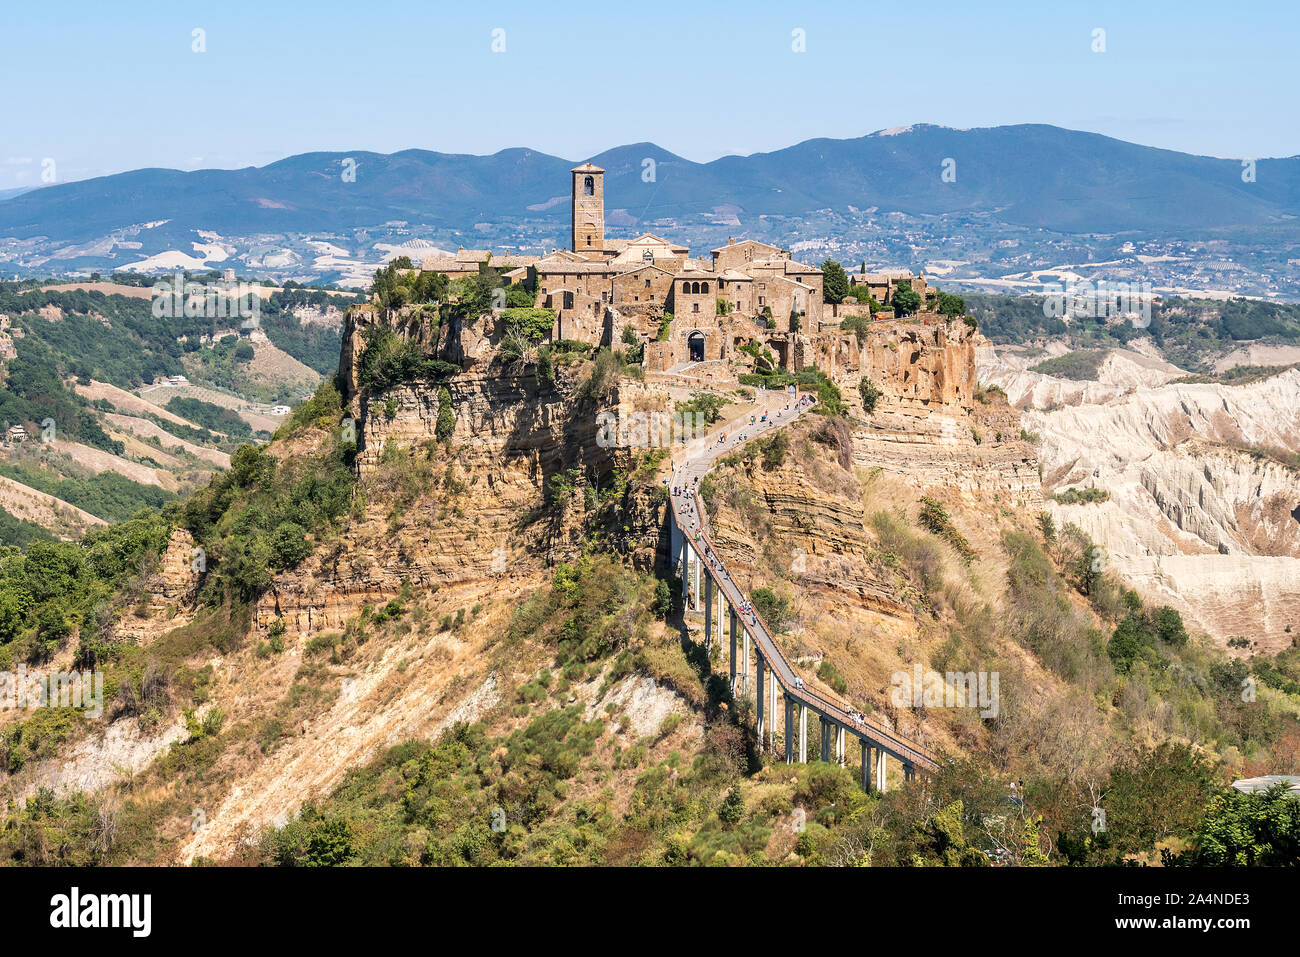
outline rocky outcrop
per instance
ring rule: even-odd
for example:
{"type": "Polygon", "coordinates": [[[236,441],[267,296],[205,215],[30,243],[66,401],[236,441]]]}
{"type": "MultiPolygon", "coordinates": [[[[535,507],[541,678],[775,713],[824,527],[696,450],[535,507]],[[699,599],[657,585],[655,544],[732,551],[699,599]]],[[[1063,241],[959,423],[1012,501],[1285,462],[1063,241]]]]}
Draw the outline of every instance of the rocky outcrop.
{"type": "MultiPolygon", "coordinates": [[[[422,591],[448,583],[510,577],[570,557],[581,544],[582,531],[575,515],[585,508],[585,483],[596,483],[630,462],[628,451],[600,447],[597,414],[607,405],[577,399],[574,382],[560,369],[556,382],[539,382],[532,372],[466,371],[445,381],[454,427],[445,441],[438,438],[439,388],[410,383],[373,395],[358,396],[358,488],[352,521],[338,539],[326,543],[294,571],[278,577],[257,605],[255,621],[262,630],[281,618],[289,632],[304,636],[342,628],[364,605],[394,597],[405,584],[422,591]]],[[[657,530],[661,513],[643,515],[642,521],[657,530]]],[[[618,401],[616,387],[608,402],[618,401]]]]}
{"type": "Polygon", "coordinates": [[[843,377],[845,396],[856,421],[853,456],[857,468],[878,469],[904,478],[918,488],[951,488],[1013,506],[1036,507],[1042,502],[1035,447],[1022,439],[1018,415],[997,395],[977,397],[975,361],[976,335],[963,321],[933,324],[882,323],[862,343],[860,369],[843,377]],[[872,413],[866,413],[859,385],[865,377],[882,392],[872,413]]]}
{"type": "Polygon", "coordinates": [[[144,586],[141,600],[117,622],[114,632],[116,638],[145,645],[161,634],[191,622],[197,610],[196,600],[206,559],[196,548],[191,534],[186,529],[176,529],[171,535],[157,571],[149,577],[144,586]]]}

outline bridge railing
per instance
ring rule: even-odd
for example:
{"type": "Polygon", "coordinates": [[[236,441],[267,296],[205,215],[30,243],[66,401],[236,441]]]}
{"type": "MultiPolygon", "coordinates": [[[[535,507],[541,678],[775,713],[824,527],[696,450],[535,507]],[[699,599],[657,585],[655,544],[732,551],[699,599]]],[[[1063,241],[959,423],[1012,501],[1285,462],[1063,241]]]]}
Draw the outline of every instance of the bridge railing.
{"type": "MultiPolygon", "coordinates": [[[[916,764],[933,769],[939,766],[935,758],[863,714],[861,720],[856,720],[849,709],[805,687],[790,687],[778,668],[773,668],[773,675],[785,695],[823,712],[846,727],[851,727],[878,739],[880,743],[916,764]]],[[[715,545],[706,529],[706,514],[697,489],[692,489],[692,495],[699,518],[699,539],[714,556],[722,572],[731,582],[737,593],[743,597],[743,592],[727,570],[720,551],[715,545]]],[[[761,623],[767,643],[786,670],[793,675],[795,671],[781,652],[774,637],[775,632],[751,602],[752,613],[756,622],[761,623]]],[[[687,541],[692,541],[685,531],[686,525],[674,499],[674,513],[687,541]]],[[[741,614],[742,627],[747,627],[741,614]]]]}

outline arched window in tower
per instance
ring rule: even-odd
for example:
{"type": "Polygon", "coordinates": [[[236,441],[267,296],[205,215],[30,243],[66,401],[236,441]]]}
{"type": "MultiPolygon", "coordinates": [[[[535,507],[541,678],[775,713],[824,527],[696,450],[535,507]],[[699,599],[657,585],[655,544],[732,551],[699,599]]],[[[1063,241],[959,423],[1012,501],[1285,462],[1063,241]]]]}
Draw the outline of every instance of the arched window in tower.
{"type": "Polygon", "coordinates": [[[584,178],[584,194],[588,196],[594,195],[594,178],[589,175],[584,178]]]}
{"type": "Polygon", "coordinates": [[[701,284],[701,292],[706,295],[709,291],[709,283],[705,282],[701,284]]]}

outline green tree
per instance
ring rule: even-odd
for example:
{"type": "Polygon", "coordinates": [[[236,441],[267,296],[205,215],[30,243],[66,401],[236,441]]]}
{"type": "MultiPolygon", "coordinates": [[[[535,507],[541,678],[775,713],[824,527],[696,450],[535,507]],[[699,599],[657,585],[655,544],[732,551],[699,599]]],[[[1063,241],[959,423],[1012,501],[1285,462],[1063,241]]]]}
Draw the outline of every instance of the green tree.
{"type": "Polygon", "coordinates": [[[1177,610],[1168,606],[1161,606],[1154,611],[1154,621],[1157,634],[1161,641],[1172,645],[1181,646],[1187,643],[1188,635],[1183,620],[1177,610]]]}
{"type": "Polygon", "coordinates": [[[0,643],[7,643],[15,639],[25,626],[29,612],[33,606],[31,595],[23,589],[7,585],[0,589],[0,643]]]}
{"type": "Polygon", "coordinates": [[[912,866],[987,866],[987,858],[976,848],[970,846],[964,836],[963,817],[964,807],[960,799],[943,807],[924,819],[913,824],[912,835],[914,849],[911,859],[912,866]]]}
{"type": "Polygon", "coordinates": [[[1054,519],[1050,513],[1044,511],[1038,513],[1037,522],[1040,531],[1046,543],[1053,544],[1057,541],[1057,534],[1054,519]]]}
{"type": "Polygon", "coordinates": [[[1085,595],[1091,595],[1102,577],[1104,569],[1104,552],[1099,546],[1090,543],[1081,552],[1075,561],[1073,570],[1078,581],[1081,589],[1085,595]]]}
{"type": "Polygon", "coordinates": [[[848,295],[850,287],[848,276],[839,262],[829,258],[820,265],[823,273],[824,302],[832,304],[841,304],[848,295]]]}
{"type": "Polygon", "coordinates": [[[705,424],[713,424],[719,420],[723,407],[730,403],[730,399],[715,393],[703,391],[695,391],[688,402],[677,403],[677,412],[686,414],[696,413],[703,417],[705,424]]]}
{"type": "Polygon", "coordinates": [[[946,316],[952,317],[963,315],[966,309],[965,302],[961,296],[954,295],[939,291],[936,296],[937,311],[946,316]]]}
{"type": "Polygon", "coordinates": [[[289,521],[279,523],[271,537],[272,564],[275,568],[281,569],[295,566],[310,554],[311,546],[306,540],[306,532],[299,524],[289,521]]]}
{"type": "Polygon", "coordinates": [[[1144,619],[1140,615],[1129,614],[1119,622],[1107,645],[1107,653],[1118,672],[1126,674],[1130,671],[1132,663],[1139,653],[1143,642],[1148,636],[1144,619]]]}
{"type": "Polygon", "coordinates": [[[743,817],[745,808],[743,799],[738,788],[734,788],[727,795],[719,809],[718,816],[723,823],[729,826],[733,826],[739,823],[743,817]]]}
{"type": "Polygon", "coordinates": [[[864,377],[859,384],[859,389],[864,409],[867,414],[873,414],[878,401],[883,394],[882,390],[877,387],[869,380],[864,377]]]}
{"type": "Polygon", "coordinates": [[[789,600],[779,595],[770,587],[763,586],[753,589],[751,594],[752,604],[761,617],[776,631],[781,632],[792,618],[789,600]]]}
{"type": "Polygon", "coordinates": [[[1300,866],[1300,802],[1285,783],[1278,783],[1261,792],[1246,794],[1230,789],[1221,792],[1211,800],[1197,832],[1194,852],[1186,862],[1202,866],[1300,866]]]}
{"type": "Polygon", "coordinates": [[[900,280],[894,291],[890,304],[898,316],[907,316],[914,315],[921,307],[923,302],[919,293],[912,289],[910,280],[900,280]]]}
{"type": "Polygon", "coordinates": [[[1171,838],[1191,838],[1214,789],[1211,773],[1202,758],[1189,744],[1165,742],[1155,748],[1142,748],[1123,757],[1112,770],[1102,791],[1101,804],[1106,813],[1106,843],[1118,857],[1153,850],[1157,842],[1171,838]]]}
{"type": "Polygon", "coordinates": [[[436,436],[439,441],[445,441],[451,436],[454,430],[456,421],[450,392],[445,385],[438,389],[438,414],[436,428],[436,436]]]}

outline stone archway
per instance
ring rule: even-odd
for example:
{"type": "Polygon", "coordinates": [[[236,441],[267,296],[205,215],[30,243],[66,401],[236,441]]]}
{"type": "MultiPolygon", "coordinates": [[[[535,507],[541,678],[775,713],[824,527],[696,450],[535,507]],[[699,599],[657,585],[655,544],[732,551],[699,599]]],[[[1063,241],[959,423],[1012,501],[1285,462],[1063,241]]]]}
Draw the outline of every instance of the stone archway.
{"type": "Polygon", "coordinates": [[[697,329],[690,333],[687,339],[689,359],[693,362],[704,361],[705,357],[705,335],[697,329]]]}

